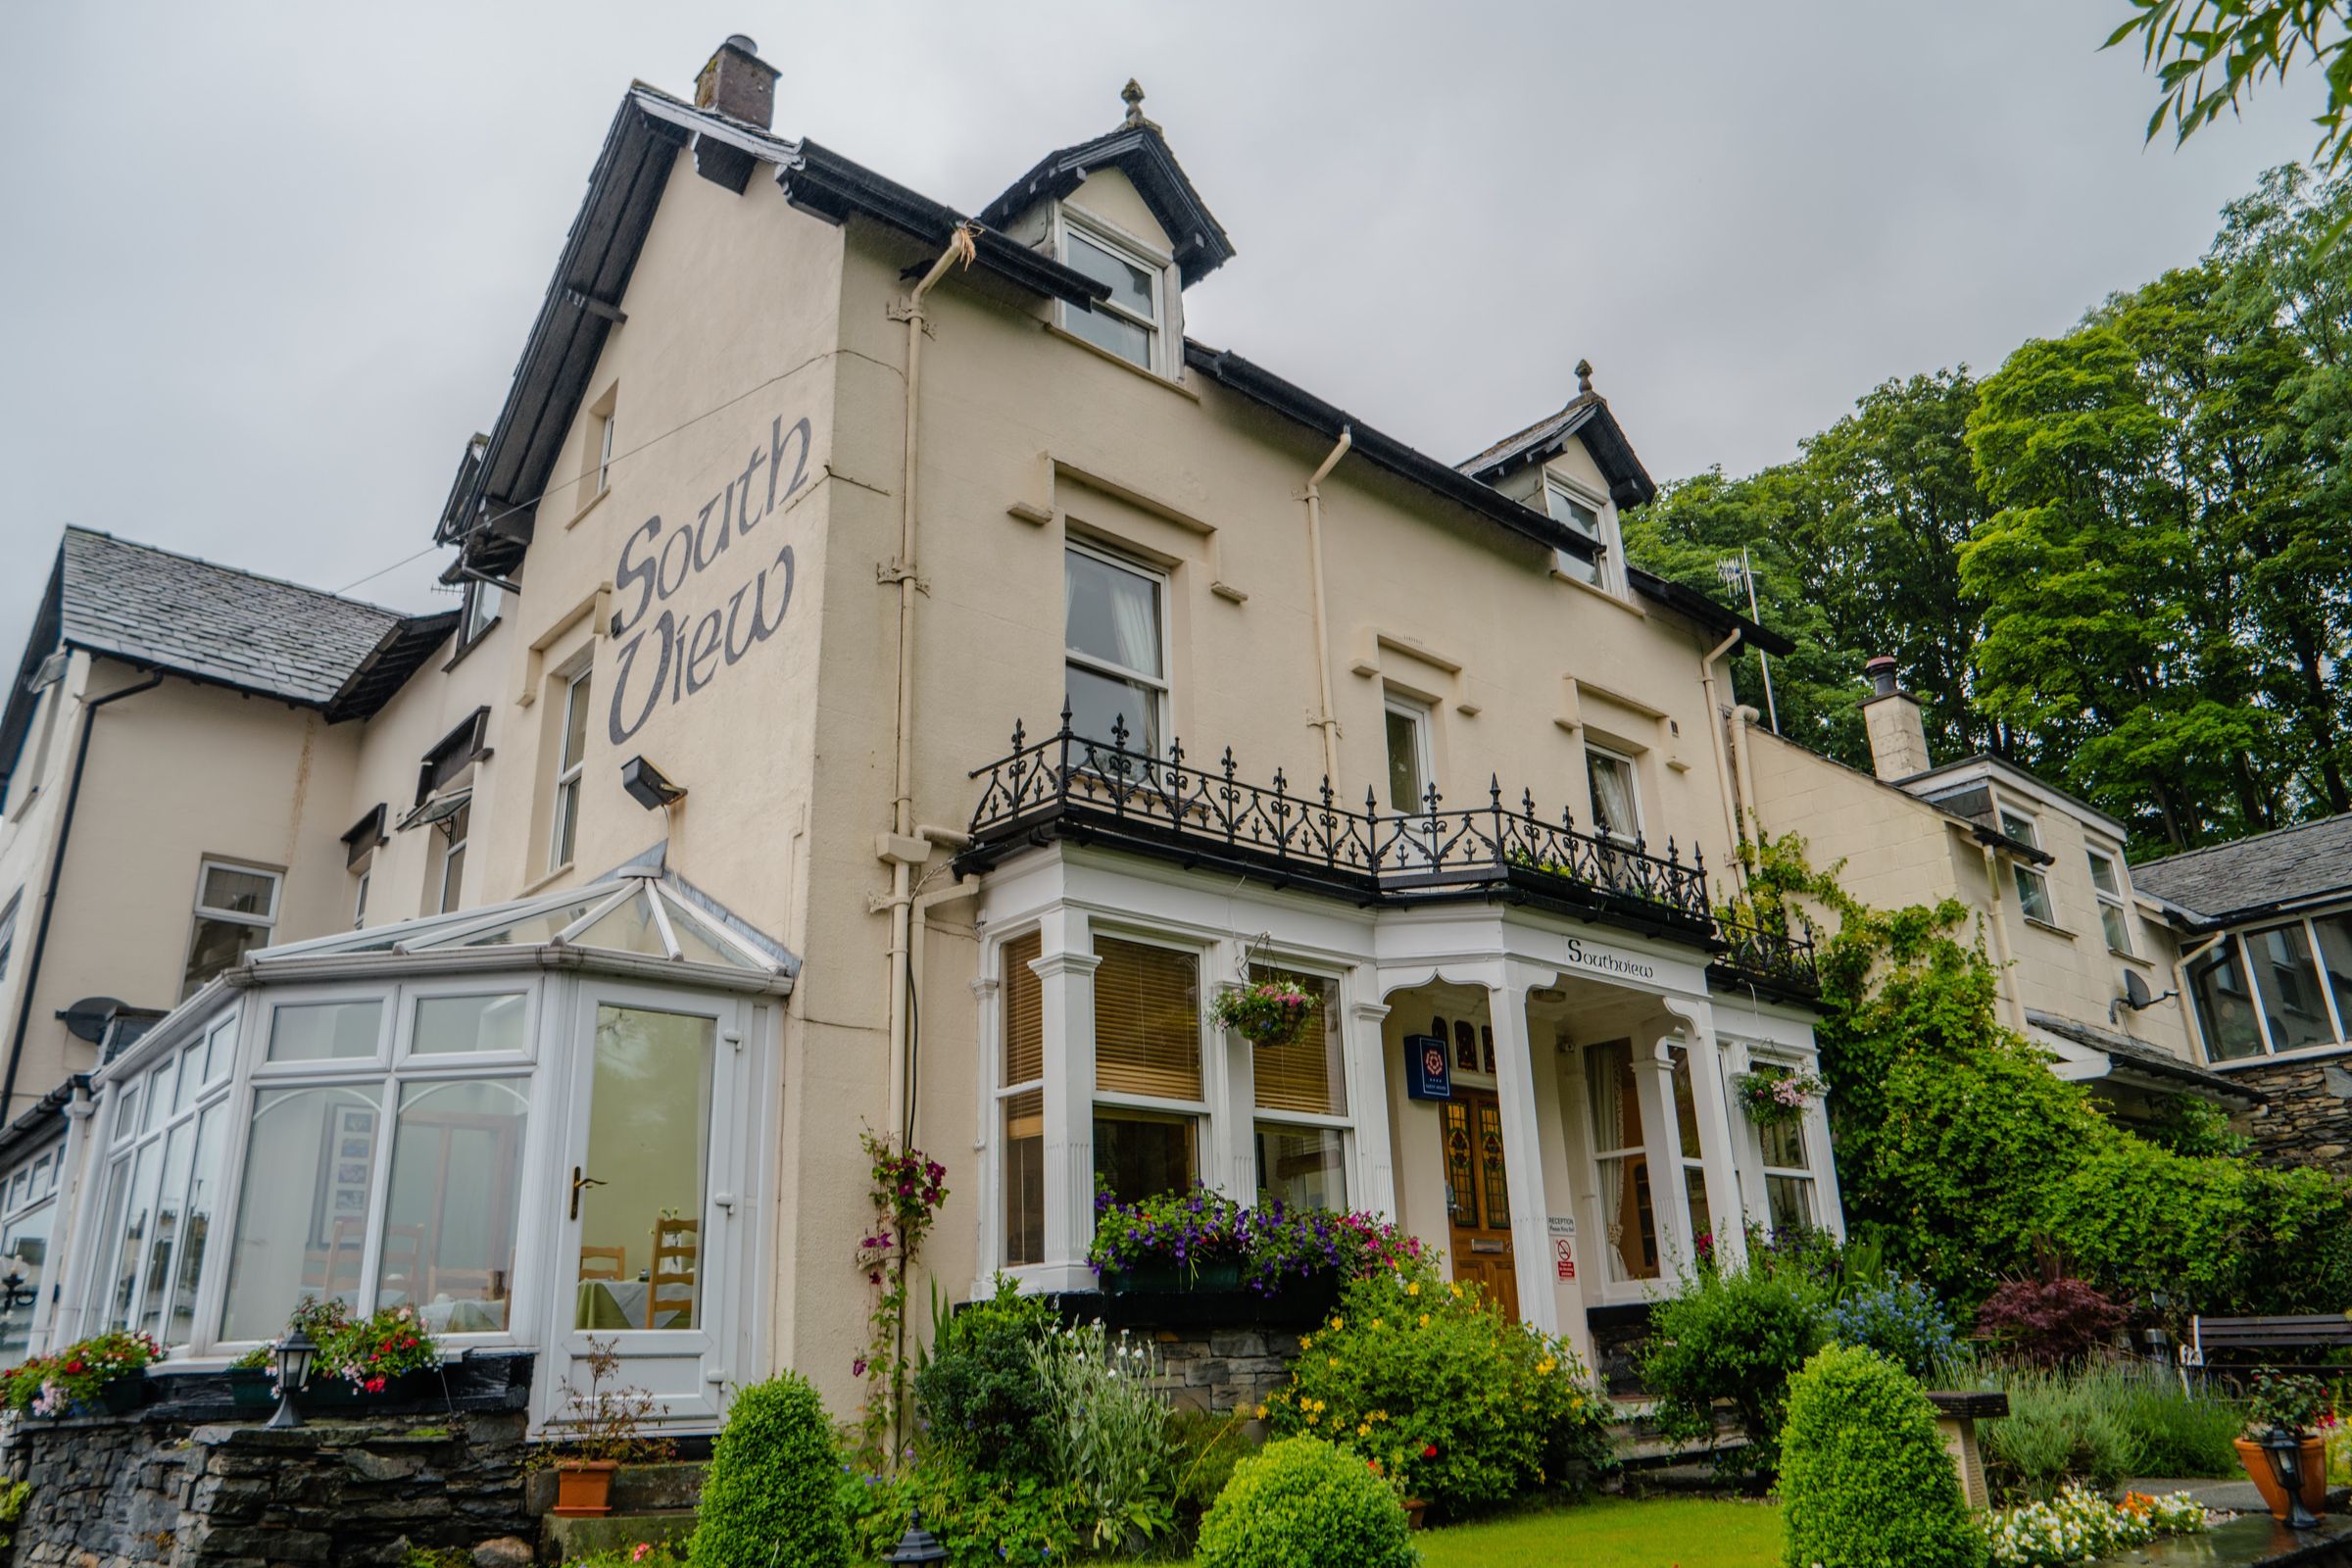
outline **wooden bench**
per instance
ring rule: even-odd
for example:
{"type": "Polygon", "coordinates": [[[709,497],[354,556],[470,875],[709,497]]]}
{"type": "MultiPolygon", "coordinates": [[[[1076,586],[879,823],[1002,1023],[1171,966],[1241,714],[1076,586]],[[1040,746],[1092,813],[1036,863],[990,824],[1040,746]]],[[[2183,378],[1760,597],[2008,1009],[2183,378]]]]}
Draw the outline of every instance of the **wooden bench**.
{"type": "Polygon", "coordinates": [[[2191,1318],[2189,1338],[2178,1351],[2181,1367],[2218,1371],[2265,1369],[2313,1374],[2352,1375],[2352,1365],[2280,1358],[2281,1351],[2352,1348],[2352,1312],[2291,1315],[2191,1318]]]}

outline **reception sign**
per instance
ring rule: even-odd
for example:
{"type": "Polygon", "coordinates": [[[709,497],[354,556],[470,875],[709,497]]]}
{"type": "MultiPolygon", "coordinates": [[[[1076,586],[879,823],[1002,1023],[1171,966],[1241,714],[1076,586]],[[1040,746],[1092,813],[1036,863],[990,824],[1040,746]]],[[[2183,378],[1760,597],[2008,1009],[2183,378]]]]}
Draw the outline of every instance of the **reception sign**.
{"type": "Polygon", "coordinates": [[[1446,1040],[1430,1035],[1409,1035],[1404,1041],[1407,1095],[1412,1100],[1450,1101],[1450,1060],[1446,1040]]]}

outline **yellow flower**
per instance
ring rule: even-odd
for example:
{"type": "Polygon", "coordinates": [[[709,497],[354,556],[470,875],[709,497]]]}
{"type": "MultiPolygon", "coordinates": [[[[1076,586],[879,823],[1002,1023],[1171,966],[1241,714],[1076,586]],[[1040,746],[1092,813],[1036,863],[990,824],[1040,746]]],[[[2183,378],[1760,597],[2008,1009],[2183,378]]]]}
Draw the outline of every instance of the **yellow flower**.
{"type": "Polygon", "coordinates": [[[1312,1425],[1316,1425],[1319,1419],[1317,1414],[1310,1410],[1305,1417],[1307,1424],[1312,1425]]]}
{"type": "Polygon", "coordinates": [[[1431,1323],[1431,1314],[1424,1312],[1419,1316],[1419,1326],[1425,1329],[1429,1327],[1431,1323]]]}
{"type": "Polygon", "coordinates": [[[1312,1341],[1312,1337],[1308,1335],[1302,1335],[1299,1342],[1301,1350],[1311,1348],[1312,1341]]]}
{"type": "Polygon", "coordinates": [[[1344,1316],[1335,1314],[1330,1320],[1329,1327],[1334,1330],[1343,1330],[1345,1326],[1344,1316]]]}
{"type": "Polygon", "coordinates": [[[1359,1437],[1368,1437],[1372,1430],[1369,1422],[1359,1422],[1356,1432],[1359,1437]]]}
{"type": "Polygon", "coordinates": [[[1335,1369],[1341,1366],[1340,1358],[1333,1356],[1327,1358],[1328,1365],[1335,1369]]]}
{"type": "Polygon", "coordinates": [[[1421,1294],[1421,1286],[1417,1281],[1408,1284],[1407,1289],[1408,1296],[1417,1297],[1421,1294]]]}
{"type": "Polygon", "coordinates": [[[1461,1298],[1463,1294],[1461,1285],[1457,1282],[1453,1282],[1449,1287],[1452,1297],[1457,1299],[1461,1298]]]}
{"type": "Polygon", "coordinates": [[[1557,1363],[1551,1358],[1547,1357],[1538,1363],[1537,1370],[1540,1375],[1547,1376],[1555,1370],[1557,1363]]]}
{"type": "Polygon", "coordinates": [[[1585,1403],[1580,1395],[1572,1394],[1569,1399],[1569,1406],[1572,1411],[1581,1411],[1585,1403]]]}
{"type": "Polygon", "coordinates": [[[1267,1415],[1267,1405],[1262,1402],[1255,1407],[1255,1417],[1261,1420],[1265,1419],[1267,1415]]]}
{"type": "Polygon", "coordinates": [[[1371,1321],[1370,1326],[1372,1330],[1377,1331],[1382,1327],[1383,1320],[1377,1317],[1371,1321]]]}

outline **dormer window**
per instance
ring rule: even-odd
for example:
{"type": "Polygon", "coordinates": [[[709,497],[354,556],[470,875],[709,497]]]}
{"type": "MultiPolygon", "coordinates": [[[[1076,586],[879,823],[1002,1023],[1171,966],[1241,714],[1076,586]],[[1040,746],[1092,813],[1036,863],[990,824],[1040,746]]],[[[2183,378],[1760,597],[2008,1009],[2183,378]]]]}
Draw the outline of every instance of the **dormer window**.
{"type": "Polygon", "coordinates": [[[1090,311],[1066,304],[1059,307],[1063,330],[1155,374],[1165,372],[1164,322],[1167,263],[1095,226],[1079,222],[1065,208],[1059,224],[1061,261],[1075,270],[1107,286],[1110,293],[1090,311]]]}
{"type": "Polygon", "coordinates": [[[1591,499],[1555,480],[1546,480],[1546,508],[1550,517],[1571,532],[1591,542],[1593,550],[1590,561],[1564,549],[1556,552],[1555,569],[1563,575],[1598,587],[1609,587],[1610,579],[1606,566],[1606,541],[1598,506],[1591,499]]]}

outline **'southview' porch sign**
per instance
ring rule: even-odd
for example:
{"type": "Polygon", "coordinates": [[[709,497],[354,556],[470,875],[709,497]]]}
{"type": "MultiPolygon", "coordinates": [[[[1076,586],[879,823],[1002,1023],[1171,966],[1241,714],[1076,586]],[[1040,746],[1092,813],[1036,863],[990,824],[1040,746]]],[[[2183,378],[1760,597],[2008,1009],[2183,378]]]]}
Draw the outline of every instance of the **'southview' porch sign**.
{"type": "Polygon", "coordinates": [[[811,429],[806,416],[788,425],[778,415],[765,441],[754,443],[743,469],[702,505],[693,521],[667,525],[658,513],[629,534],[620,551],[613,581],[624,601],[610,629],[617,648],[608,733],[615,747],[627,742],[662,704],[681,704],[709,686],[721,670],[733,666],[781,626],[793,593],[795,565],[792,546],[783,542],[770,557],[763,541],[728,555],[734,540],[747,536],[800,489],[808,477],[811,429]]]}
{"type": "Polygon", "coordinates": [[[1646,980],[1656,978],[1656,968],[1649,960],[1603,948],[1580,937],[1570,936],[1565,939],[1566,967],[1590,973],[1646,980]]]}

